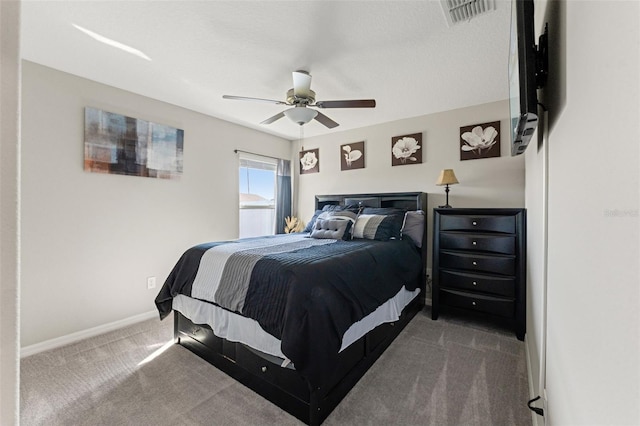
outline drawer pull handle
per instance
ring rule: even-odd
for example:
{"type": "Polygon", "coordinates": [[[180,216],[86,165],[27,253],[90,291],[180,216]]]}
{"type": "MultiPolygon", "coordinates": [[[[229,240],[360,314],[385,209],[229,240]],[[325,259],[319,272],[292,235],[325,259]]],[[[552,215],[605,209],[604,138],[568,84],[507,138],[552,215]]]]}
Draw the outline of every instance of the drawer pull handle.
{"type": "Polygon", "coordinates": [[[261,371],[264,373],[267,371],[267,367],[266,366],[262,366],[264,367],[261,367],[261,371]]]}
{"type": "Polygon", "coordinates": [[[471,263],[475,266],[477,266],[477,263],[478,262],[474,261],[471,263]]]}
{"type": "Polygon", "coordinates": [[[471,283],[475,286],[478,284],[476,283],[478,282],[474,281],[471,283]]]}
{"type": "Polygon", "coordinates": [[[478,222],[474,221],[471,223],[475,226],[478,224],[476,223],[478,222]]]}
{"type": "Polygon", "coordinates": [[[476,302],[474,300],[472,303],[473,306],[476,306],[476,302]]]}
{"type": "Polygon", "coordinates": [[[472,245],[476,246],[474,245],[477,245],[477,243],[478,242],[474,241],[473,240],[472,245]]]}

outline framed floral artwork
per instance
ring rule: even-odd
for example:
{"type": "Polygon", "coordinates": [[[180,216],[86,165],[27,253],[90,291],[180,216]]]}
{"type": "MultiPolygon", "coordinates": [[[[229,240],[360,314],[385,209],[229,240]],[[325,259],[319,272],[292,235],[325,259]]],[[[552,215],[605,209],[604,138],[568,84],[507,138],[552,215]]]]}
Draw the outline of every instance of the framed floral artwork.
{"type": "Polygon", "coordinates": [[[483,158],[500,157],[500,121],[471,125],[460,128],[460,160],[480,159],[483,158]]]}
{"type": "Polygon", "coordinates": [[[300,164],[300,174],[319,173],[319,149],[315,149],[307,150],[299,152],[300,164]]]}
{"type": "Polygon", "coordinates": [[[340,146],[340,153],[341,171],[359,169],[365,168],[365,158],[364,141],[359,142],[346,144],[340,146]]]}
{"type": "Polygon", "coordinates": [[[422,163],[422,133],[415,133],[415,134],[393,137],[391,143],[391,152],[392,166],[412,164],[418,164],[422,163]]]}

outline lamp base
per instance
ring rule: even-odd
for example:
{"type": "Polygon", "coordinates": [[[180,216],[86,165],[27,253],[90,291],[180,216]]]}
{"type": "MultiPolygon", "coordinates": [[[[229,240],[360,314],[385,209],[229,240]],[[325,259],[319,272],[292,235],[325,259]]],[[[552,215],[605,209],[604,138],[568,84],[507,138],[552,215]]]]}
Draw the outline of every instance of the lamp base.
{"type": "Polygon", "coordinates": [[[449,184],[446,184],[445,188],[446,198],[445,205],[441,206],[438,207],[440,208],[452,208],[452,206],[448,204],[449,192],[449,184]]]}

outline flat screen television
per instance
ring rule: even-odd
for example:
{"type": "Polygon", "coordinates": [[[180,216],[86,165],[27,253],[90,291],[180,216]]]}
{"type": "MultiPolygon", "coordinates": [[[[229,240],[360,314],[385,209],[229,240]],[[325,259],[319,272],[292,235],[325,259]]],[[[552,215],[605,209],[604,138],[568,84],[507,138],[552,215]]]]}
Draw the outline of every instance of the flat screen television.
{"type": "Polygon", "coordinates": [[[539,47],[536,46],[534,26],[534,7],[533,0],[512,0],[509,63],[508,67],[511,127],[511,155],[515,156],[523,153],[526,149],[538,123],[538,111],[537,88],[543,87],[546,81],[547,71],[547,30],[540,36],[539,47]]]}

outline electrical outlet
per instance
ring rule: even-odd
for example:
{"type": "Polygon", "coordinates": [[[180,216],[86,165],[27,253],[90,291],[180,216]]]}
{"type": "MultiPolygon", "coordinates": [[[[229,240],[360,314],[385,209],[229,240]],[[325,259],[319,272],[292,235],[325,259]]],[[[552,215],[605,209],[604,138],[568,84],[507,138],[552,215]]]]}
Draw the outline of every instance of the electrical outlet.
{"type": "Polygon", "coordinates": [[[147,289],[150,290],[155,288],[156,286],[156,277],[148,277],[147,280],[147,289]]]}

